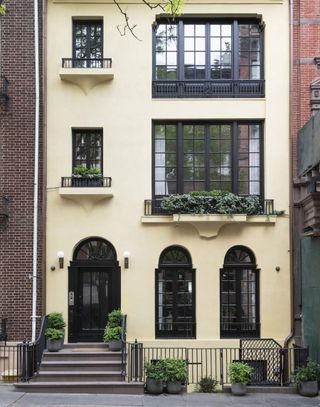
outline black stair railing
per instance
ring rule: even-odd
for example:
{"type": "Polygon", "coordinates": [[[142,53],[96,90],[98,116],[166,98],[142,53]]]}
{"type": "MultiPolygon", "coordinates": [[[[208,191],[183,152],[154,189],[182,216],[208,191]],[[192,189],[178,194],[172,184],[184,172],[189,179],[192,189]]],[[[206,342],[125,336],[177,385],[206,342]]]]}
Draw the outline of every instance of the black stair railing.
{"type": "Polygon", "coordinates": [[[39,371],[44,349],[46,348],[46,344],[45,331],[48,325],[48,319],[47,315],[42,318],[40,330],[39,335],[35,342],[31,342],[25,341],[17,345],[17,368],[18,376],[22,382],[28,381],[38,373],[39,371]]]}

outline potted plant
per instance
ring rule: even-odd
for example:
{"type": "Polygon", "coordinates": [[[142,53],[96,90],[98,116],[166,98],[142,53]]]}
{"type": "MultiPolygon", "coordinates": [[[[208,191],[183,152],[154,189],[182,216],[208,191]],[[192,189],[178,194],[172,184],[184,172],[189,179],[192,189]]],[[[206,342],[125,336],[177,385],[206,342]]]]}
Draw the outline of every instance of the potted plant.
{"type": "Polygon", "coordinates": [[[318,381],[320,378],[320,365],[313,361],[309,360],[306,365],[298,368],[297,369],[294,375],[294,378],[297,383],[299,393],[303,396],[309,397],[313,397],[318,395],[318,381]]]}
{"type": "Polygon", "coordinates": [[[236,395],[241,396],[245,394],[247,390],[247,385],[253,372],[253,368],[246,363],[240,362],[232,362],[229,366],[229,370],[228,368],[230,379],[232,384],[231,389],[233,394],[236,395]]]}
{"type": "Polygon", "coordinates": [[[64,334],[61,330],[53,328],[49,328],[45,330],[45,335],[47,339],[47,348],[49,352],[55,352],[59,351],[62,347],[62,343],[61,339],[63,338],[64,334]]]}
{"type": "Polygon", "coordinates": [[[182,388],[182,383],[185,383],[187,379],[187,365],[185,360],[179,359],[172,359],[168,358],[163,361],[164,367],[164,373],[165,379],[167,383],[167,392],[171,394],[176,394],[180,392],[182,388]]]}
{"type": "Polygon", "coordinates": [[[60,341],[61,341],[61,349],[62,347],[64,342],[64,338],[65,328],[66,324],[63,317],[63,314],[59,312],[53,312],[49,314],[48,315],[48,328],[56,329],[61,331],[63,334],[60,341]]]}
{"type": "Polygon", "coordinates": [[[196,388],[196,391],[200,393],[214,393],[216,388],[217,382],[216,380],[212,379],[212,377],[203,377],[199,382],[196,388]]]}
{"type": "Polygon", "coordinates": [[[154,394],[158,394],[162,393],[163,389],[164,371],[164,364],[162,360],[157,360],[145,364],[146,384],[146,388],[148,392],[149,393],[154,394]]]}
{"type": "Polygon", "coordinates": [[[121,340],[122,329],[121,325],[122,321],[122,314],[120,309],[119,309],[112,311],[108,316],[108,321],[106,326],[104,332],[103,338],[105,342],[108,342],[110,351],[120,351],[122,348],[122,338],[121,340]]]}
{"type": "Polygon", "coordinates": [[[96,167],[87,168],[81,165],[77,165],[77,166],[73,168],[72,179],[72,186],[79,186],[77,187],[86,186],[101,186],[102,184],[102,175],[100,169],[96,167]]]}

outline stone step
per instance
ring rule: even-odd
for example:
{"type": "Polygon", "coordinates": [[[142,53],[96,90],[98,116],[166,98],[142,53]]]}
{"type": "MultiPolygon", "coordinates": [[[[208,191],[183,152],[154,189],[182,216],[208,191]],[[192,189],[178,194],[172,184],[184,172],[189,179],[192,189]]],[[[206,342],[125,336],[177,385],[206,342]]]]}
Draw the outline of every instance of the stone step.
{"type": "Polygon", "coordinates": [[[84,342],[82,343],[68,343],[63,345],[63,349],[73,349],[76,351],[88,350],[89,351],[93,350],[96,351],[104,351],[108,350],[108,344],[103,342],[94,342],[92,343],[88,342],[84,342]]]}
{"type": "Polygon", "coordinates": [[[122,376],[120,371],[112,371],[108,372],[96,371],[88,371],[90,372],[82,371],[43,371],[41,370],[39,374],[31,380],[34,382],[56,382],[60,381],[67,382],[105,382],[103,381],[109,382],[114,381],[119,382],[124,381],[124,377],[122,376]]]}
{"type": "Polygon", "coordinates": [[[120,382],[115,382],[117,381],[109,382],[104,381],[102,382],[97,381],[95,382],[40,382],[31,381],[27,383],[18,383],[14,385],[16,391],[31,393],[90,393],[95,394],[99,393],[104,394],[144,394],[144,383],[120,382]]]}
{"type": "Polygon", "coordinates": [[[94,371],[100,371],[109,372],[116,371],[121,372],[121,361],[67,361],[61,360],[63,361],[42,361],[40,369],[40,372],[45,371],[87,371],[85,372],[94,371]]]}
{"type": "Polygon", "coordinates": [[[111,352],[107,351],[99,352],[76,352],[68,349],[64,349],[58,352],[50,352],[44,351],[42,360],[45,361],[90,361],[121,361],[122,356],[120,352],[111,352]]]}

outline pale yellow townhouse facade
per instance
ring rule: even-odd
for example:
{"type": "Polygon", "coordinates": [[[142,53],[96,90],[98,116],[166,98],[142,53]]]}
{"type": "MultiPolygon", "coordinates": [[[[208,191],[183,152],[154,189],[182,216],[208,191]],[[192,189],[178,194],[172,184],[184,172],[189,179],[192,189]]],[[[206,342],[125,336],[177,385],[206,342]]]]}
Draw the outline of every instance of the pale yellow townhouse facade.
{"type": "Polygon", "coordinates": [[[182,15],[173,19],[162,10],[149,8],[138,0],[120,1],[138,38],[123,32],[124,17],[111,0],[48,0],[46,26],[46,107],[47,139],[46,310],[63,312],[68,327],[67,342],[101,341],[107,313],[119,306],[127,316],[127,337],[154,346],[222,347],[237,346],[241,337],[272,338],[283,344],[290,331],[289,145],[289,1],[282,0],[185,1],[182,15]],[[251,198],[262,206],[250,213],[218,213],[194,209],[198,198],[189,192],[213,190],[228,191],[238,196],[251,198]]]}

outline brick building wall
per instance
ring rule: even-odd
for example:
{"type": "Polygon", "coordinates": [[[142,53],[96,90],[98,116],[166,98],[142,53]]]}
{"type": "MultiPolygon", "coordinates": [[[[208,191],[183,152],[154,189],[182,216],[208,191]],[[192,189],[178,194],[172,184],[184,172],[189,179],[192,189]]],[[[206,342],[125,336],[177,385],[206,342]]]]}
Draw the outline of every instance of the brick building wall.
{"type": "Polygon", "coordinates": [[[320,77],[320,70],[317,66],[314,60],[315,57],[320,57],[320,0],[293,0],[293,78],[292,101],[292,128],[293,150],[293,156],[294,176],[296,175],[297,147],[297,133],[303,126],[311,116],[311,108],[310,104],[311,92],[310,88],[311,82],[320,77]]]}
{"type": "MultiPolygon", "coordinates": [[[[9,100],[7,105],[2,102],[0,108],[0,193],[6,196],[9,200],[9,217],[6,225],[2,222],[0,226],[0,315],[8,317],[8,341],[19,340],[26,338],[31,339],[32,292],[32,261],[33,239],[33,201],[35,104],[34,55],[34,33],[33,0],[6,0],[7,14],[0,18],[1,48],[0,62],[2,73],[9,81],[9,100]]],[[[37,315],[41,315],[41,287],[42,283],[41,272],[42,261],[41,232],[42,227],[40,225],[38,264],[38,310],[37,315]]],[[[40,212],[42,202],[40,182],[40,193],[39,198],[40,212]]],[[[40,4],[39,17],[43,13],[40,4]]]]}

